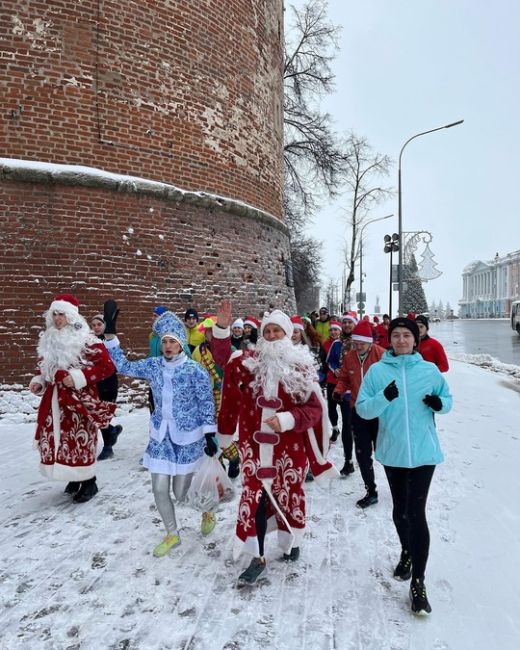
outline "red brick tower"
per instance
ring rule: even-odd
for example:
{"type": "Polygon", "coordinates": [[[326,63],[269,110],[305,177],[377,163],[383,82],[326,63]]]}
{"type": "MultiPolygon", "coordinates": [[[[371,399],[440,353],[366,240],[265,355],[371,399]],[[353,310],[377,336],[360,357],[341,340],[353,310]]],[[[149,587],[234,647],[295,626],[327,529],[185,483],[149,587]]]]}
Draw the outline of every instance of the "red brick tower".
{"type": "Polygon", "coordinates": [[[113,0],[79,0],[75,3],[4,0],[0,12],[0,33],[3,43],[0,73],[1,132],[0,193],[1,285],[0,382],[24,381],[33,369],[36,334],[43,324],[41,315],[57,292],[72,291],[79,297],[85,317],[97,312],[106,298],[113,297],[121,304],[121,325],[126,347],[145,352],[153,305],[162,303],[182,314],[188,306],[211,311],[222,297],[232,296],[237,314],[265,309],[270,303],[290,310],[294,296],[286,280],[289,252],[287,232],[282,220],[282,40],[283,0],[237,0],[117,2],[113,0]]]}

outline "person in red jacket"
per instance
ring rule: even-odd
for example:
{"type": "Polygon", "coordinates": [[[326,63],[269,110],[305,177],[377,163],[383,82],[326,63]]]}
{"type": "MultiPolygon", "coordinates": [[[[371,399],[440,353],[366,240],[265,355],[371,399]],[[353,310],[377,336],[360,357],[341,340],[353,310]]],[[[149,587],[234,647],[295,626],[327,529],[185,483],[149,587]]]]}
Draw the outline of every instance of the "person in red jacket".
{"type": "Polygon", "coordinates": [[[35,439],[40,453],[40,471],[48,479],[68,481],[65,491],[77,503],[88,502],[98,491],[95,468],[98,428],[107,428],[115,410],[115,403],[101,401],[98,392],[98,382],[114,374],[116,369],[103,343],[92,333],[85,319],[79,312],[79,300],[71,294],[61,294],[54,299],[45,315],[46,329],[40,337],[37,349],[39,358],[38,373],[30,382],[30,389],[33,394],[42,396],[38,411],[35,439]]]}
{"type": "Polygon", "coordinates": [[[427,317],[423,315],[418,315],[415,320],[419,328],[420,337],[420,341],[417,349],[425,361],[433,362],[438,368],[440,372],[447,372],[449,369],[449,363],[444,349],[441,343],[437,340],[429,336],[429,321],[427,317]]]}
{"type": "Polygon", "coordinates": [[[371,365],[379,361],[385,351],[382,347],[373,342],[371,324],[366,321],[362,321],[356,325],[352,334],[352,342],[354,349],[345,354],[333,395],[334,399],[341,401],[346,392],[350,390],[351,424],[353,431],[355,454],[366,489],[366,496],[357,501],[357,506],[363,509],[378,502],[378,495],[373,466],[372,454],[376,444],[378,425],[378,418],[366,420],[358,415],[355,408],[356,401],[363,378],[371,365]]]}
{"type": "MultiPolygon", "coordinates": [[[[284,560],[297,561],[305,528],[305,497],[303,485],[309,462],[316,481],[325,481],[340,474],[321,454],[317,439],[321,438],[323,449],[328,442],[325,407],[318,382],[313,358],[306,346],[292,344],[293,325],[287,315],[277,309],[263,317],[256,349],[235,352],[225,367],[221,409],[218,420],[219,442],[224,449],[229,445],[238,425],[239,449],[243,479],[243,489],[238,510],[236,529],[235,558],[243,551],[253,556],[250,565],[239,577],[239,583],[254,583],[266,566],[264,546],[267,531],[277,530],[279,543],[284,553],[284,560]]],[[[214,328],[212,343],[215,349],[222,347],[226,355],[229,348],[229,316],[230,302],[226,301],[218,311],[219,327],[214,328]]]]}
{"type": "Polygon", "coordinates": [[[382,322],[377,325],[375,331],[376,340],[375,341],[378,345],[386,349],[391,346],[390,345],[388,336],[388,332],[390,323],[390,318],[388,314],[384,314],[382,322]]]}

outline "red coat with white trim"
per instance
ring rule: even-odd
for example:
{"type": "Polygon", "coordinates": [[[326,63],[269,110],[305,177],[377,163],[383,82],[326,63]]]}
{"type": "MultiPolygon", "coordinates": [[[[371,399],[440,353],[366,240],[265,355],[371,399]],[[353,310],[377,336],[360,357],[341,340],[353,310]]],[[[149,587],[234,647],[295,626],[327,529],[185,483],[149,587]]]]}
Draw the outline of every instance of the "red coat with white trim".
{"type": "Polygon", "coordinates": [[[255,396],[250,386],[254,376],[243,366],[242,361],[255,352],[247,351],[235,353],[225,368],[221,410],[218,422],[219,439],[223,448],[229,445],[238,425],[240,458],[243,477],[243,490],[240,501],[236,528],[237,542],[235,549],[235,557],[244,549],[254,555],[258,554],[255,519],[255,515],[263,490],[270,496],[267,504],[268,532],[277,528],[279,545],[286,552],[301,543],[305,524],[305,499],[303,484],[310,463],[314,477],[318,481],[338,476],[337,470],[321,455],[317,438],[328,434],[323,427],[325,410],[318,383],[316,389],[305,403],[298,404],[279,386],[278,399],[268,400],[261,395],[255,396]],[[282,428],[282,433],[275,433],[265,424],[265,420],[276,413],[282,428]]]}
{"type": "Polygon", "coordinates": [[[95,466],[98,429],[107,427],[117,406],[112,403],[101,401],[98,396],[97,382],[114,374],[116,370],[107,350],[103,344],[96,344],[89,347],[85,356],[89,365],[55,372],[55,382],[47,382],[39,375],[33,378],[32,383],[38,383],[43,386],[42,397],[38,412],[35,440],[40,453],[40,468],[43,474],[49,478],[68,481],[83,481],[95,476],[95,466]],[[68,372],[75,382],[75,388],[66,388],[62,382],[68,372]]]}

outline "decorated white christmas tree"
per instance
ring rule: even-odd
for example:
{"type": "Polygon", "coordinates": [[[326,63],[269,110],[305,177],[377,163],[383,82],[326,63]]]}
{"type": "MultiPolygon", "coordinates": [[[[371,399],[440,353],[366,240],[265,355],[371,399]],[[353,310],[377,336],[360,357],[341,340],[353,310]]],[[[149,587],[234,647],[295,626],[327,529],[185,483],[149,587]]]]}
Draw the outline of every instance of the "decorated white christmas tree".
{"type": "Polygon", "coordinates": [[[428,242],[421,256],[421,260],[418,267],[418,277],[424,282],[434,279],[442,275],[442,271],[437,268],[437,264],[434,260],[434,256],[430,248],[428,242]]]}

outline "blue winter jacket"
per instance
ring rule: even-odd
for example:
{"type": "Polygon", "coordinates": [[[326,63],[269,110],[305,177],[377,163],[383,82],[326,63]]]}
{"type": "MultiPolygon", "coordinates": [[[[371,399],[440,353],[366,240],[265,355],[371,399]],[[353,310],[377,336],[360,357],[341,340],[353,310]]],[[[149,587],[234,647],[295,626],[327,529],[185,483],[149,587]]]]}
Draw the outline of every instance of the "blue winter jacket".
{"type": "Polygon", "coordinates": [[[423,360],[422,356],[418,353],[394,356],[391,350],[385,352],[380,361],[372,365],[364,377],[356,403],[356,411],[364,419],[380,418],[375,456],[384,466],[412,468],[427,465],[435,465],[441,463],[444,459],[438,438],[432,409],[423,403],[424,397],[428,394],[439,396],[442,402],[442,408],[438,413],[448,413],[452,406],[452,398],[446,380],[434,364],[423,360]],[[390,402],[385,398],[383,391],[394,379],[399,391],[399,396],[390,402]]]}

